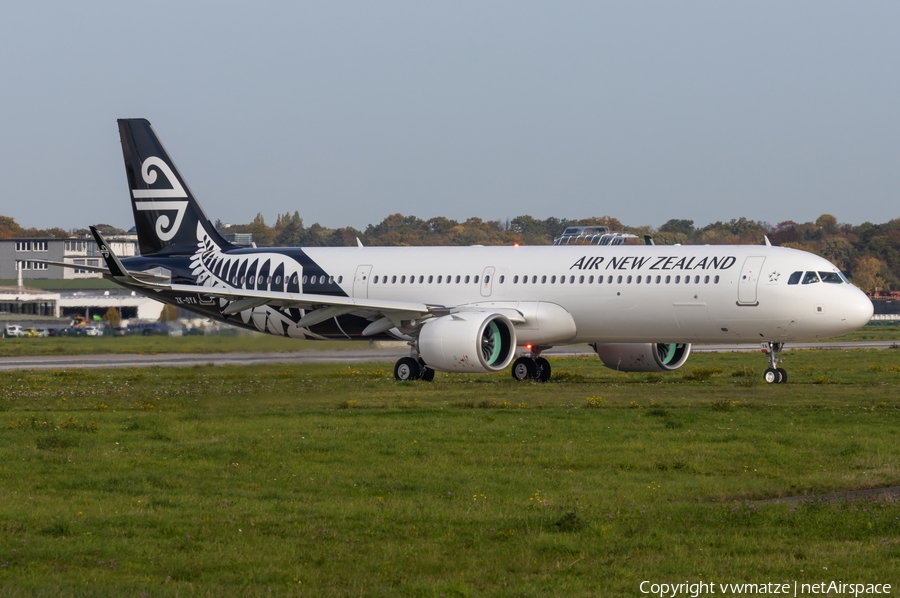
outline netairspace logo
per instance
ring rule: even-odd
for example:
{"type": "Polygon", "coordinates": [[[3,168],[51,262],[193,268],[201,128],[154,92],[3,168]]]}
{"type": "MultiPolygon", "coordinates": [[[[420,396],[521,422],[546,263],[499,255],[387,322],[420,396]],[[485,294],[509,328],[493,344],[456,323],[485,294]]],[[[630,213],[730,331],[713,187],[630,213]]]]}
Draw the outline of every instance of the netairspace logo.
{"type": "Polygon", "coordinates": [[[891,595],[892,584],[870,583],[846,583],[841,580],[835,581],[814,583],[784,582],[742,583],[688,582],[673,584],[642,581],[639,588],[641,593],[662,598],[677,598],[684,597],[695,598],[706,595],[734,596],[739,595],[781,595],[792,596],[829,594],[834,595],[845,595],[857,597],[864,595],[891,595]]]}

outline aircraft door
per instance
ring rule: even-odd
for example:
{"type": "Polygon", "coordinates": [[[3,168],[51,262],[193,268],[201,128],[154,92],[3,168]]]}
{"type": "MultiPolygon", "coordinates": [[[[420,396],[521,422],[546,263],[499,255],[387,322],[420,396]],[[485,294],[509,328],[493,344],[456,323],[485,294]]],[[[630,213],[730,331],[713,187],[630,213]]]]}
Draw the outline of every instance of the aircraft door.
{"type": "Polygon", "coordinates": [[[738,304],[752,306],[758,305],[757,296],[757,285],[762,269],[763,264],[766,258],[763,256],[749,256],[745,260],[738,283],[738,304]]]}
{"type": "Polygon", "coordinates": [[[371,276],[372,265],[361,265],[357,268],[353,284],[352,296],[359,298],[368,298],[368,287],[369,279],[371,276]]]}
{"type": "Polygon", "coordinates": [[[490,297],[491,295],[494,275],[496,267],[490,266],[484,269],[480,288],[482,297],[490,297]]]}

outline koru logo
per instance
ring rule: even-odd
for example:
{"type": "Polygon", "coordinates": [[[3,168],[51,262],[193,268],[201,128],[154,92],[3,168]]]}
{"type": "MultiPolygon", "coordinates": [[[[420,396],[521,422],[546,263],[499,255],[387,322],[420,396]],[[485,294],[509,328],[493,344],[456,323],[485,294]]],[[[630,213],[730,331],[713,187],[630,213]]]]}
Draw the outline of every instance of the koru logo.
{"type": "Polygon", "coordinates": [[[770,273],[768,278],[770,283],[771,282],[777,282],[781,274],[780,272],[774,271],[770,273]]]}
{"type": "Polygon", "coordinates": [[[132,189],[135,209],[139,211],[176,211],[174,223],[170,226],[170,217],[164,214],[160,214],[156,221],[155,230],[160,240],[167,241],[173,239],[181,224],[188,202],[184,200],[174,202],[173,198],[186,198],[187,194],[168,164],[158,157],[152,156],[142,162],[141,173],[143,181],[148,185],[154,184],[157,179],[157,171],[161,172],[166,178],[171,188],[167,189],[132,189]],[[168,200],[160,201],[163,197],[168,200]]]}
{"type": "Polygon", "coordinates": [[[106,245],[102,245],[101,247],[100,245],[100,252],[102,256],[106,259],[109,259],[110,253],[109,249],[106,245]]]}

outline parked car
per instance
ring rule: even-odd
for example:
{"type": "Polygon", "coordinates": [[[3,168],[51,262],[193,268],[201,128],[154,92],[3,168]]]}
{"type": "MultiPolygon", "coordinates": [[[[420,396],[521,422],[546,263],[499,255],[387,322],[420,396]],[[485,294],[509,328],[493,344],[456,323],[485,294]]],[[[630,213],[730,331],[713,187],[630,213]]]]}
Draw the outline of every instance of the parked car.
{"type": "Polygon", "coordinates": [[[31,338],[35,338],[39,336],[38,330],[32,327],[25,328],[23,336],[31,338]]]}
{"type": "Polygon", "coordinates": [[[38,328],[37,330],[39,338],[40,337],[46,337],[51,336],[51,330],[46,328],[38,328]]]}
{"type": "Polygon", "coordinates": [[[25,331],[21,325],[7,325],[4,330],[4,336],[9,338],[10,337],[25,337],[25,331]]]}
{"type": "Polygon", "coordinates": [[[84,335],[89,336],[103,336],[103,329],[99,326],[88,325],[83,327],[83,331],[84,335]]]}

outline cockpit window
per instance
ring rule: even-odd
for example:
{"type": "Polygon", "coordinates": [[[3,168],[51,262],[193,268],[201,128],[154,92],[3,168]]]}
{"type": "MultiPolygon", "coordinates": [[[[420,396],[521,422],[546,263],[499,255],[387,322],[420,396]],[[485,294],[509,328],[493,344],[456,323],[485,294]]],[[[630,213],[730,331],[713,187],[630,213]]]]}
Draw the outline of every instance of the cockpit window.
{"type": "Polygon", "coordinates": [[[788,281],[788,285],[795,285],[799,284],[803,274],[802,270],[796,272],[792,273],[788,281]]]}
{"type": "Polygon", "coordinates": [[[809,284],[816,283],[820,282],[819,278],[816,272],[809,271],[805,273],[801,284],[809,284]]]}
{"type": "Polygon", "coordinates": [[[820,271],[818,274],[822,282],[828,283],[839,284],[843,282],[841,278],[837,272],[824,272],[820,271]]]}

